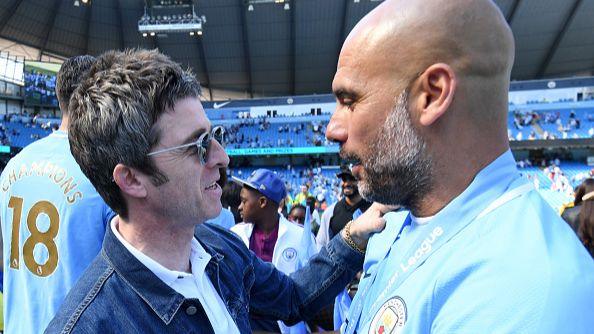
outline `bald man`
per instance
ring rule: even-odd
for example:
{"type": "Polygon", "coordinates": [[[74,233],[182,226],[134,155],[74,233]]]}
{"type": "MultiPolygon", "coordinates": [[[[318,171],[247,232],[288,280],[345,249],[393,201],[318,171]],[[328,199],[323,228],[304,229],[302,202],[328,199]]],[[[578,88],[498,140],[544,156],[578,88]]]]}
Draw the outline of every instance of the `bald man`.
{"type": "Polygon", "coordinates": [[[488,0],[387,0],[356,24],[342,48],[333,85],[338,105],[327,128],[327,138],[341,143],[341,157],[351,161],[363,198],[385,204],[402,206],[408,210],[385,215],[386,229],[369,240],[363,278],[343,329],[347,333],[496,333],[591,332],[591,318],[594,307],[594,263],[572,232],[525,179],[520,176],[509,148],[506,125],[509,83],[514,53],[513,35],[502,14],[494,3],[488,0]]]}

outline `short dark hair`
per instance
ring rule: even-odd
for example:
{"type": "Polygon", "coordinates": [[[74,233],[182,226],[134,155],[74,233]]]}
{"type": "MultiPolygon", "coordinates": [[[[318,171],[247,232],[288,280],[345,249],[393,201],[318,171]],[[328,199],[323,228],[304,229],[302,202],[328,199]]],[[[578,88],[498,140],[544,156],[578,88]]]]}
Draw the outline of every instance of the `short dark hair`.
{"type": "Polygon", "coordinates": [[[69,58],[62,65],[57,75],[55,91],[61,108],[62,114],[68,114],[69,102],[74,91],[85,77],[91,67],[96,60],[95,57],[88,55],[82,55],[69,58]]]}
{"type": "Polygon", "coordinates": [[[152,147],[158,143],[160,135],[155,125],[161,115],[171,110],[177,101],[187,97],[199,98],[201,89],[197,80],[193,74],[156,50],[140,50],[109,51],[99,57],[91,68],[86,79],[78,87],[71,98],[69,138],[72,154],[82,170],[108,205],[123,218],[127,218],[127,207],[118,185],[113,181],[113,171],[116,165],[120,163],[139,170],[152,177],[152,181],[156,186],[167,182],[166,176],[159,171],[147,155],[152,147]]]}
{"type": "Polygon", "coordinates": [[[294,210],[301,209],[305,212],[306,212],[306,207],[304,205],[300,204],[297,204],[293,205],[289,211],[289,216],[294,210]]]}
{"type": "Polygon", "coordinates": [[[314,212],[312,211],[316,208],[315,207],[316,198],[312,196],[308,196],[306,199],[306,204],[310,209],[310,211],[314,212]]]}

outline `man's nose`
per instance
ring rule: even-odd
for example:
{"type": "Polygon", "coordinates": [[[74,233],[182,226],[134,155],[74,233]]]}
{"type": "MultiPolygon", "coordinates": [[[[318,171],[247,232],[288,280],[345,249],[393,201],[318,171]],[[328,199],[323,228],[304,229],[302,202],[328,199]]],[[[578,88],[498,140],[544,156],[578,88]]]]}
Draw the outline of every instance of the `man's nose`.
{"type": "Polygon", "coordinates": [[[326,138],[331,141],[340,143],[344,143],[348,139],[347,124],[346,116],[344,112],[338,110],[334,112],[326,129],[326,138]]]}

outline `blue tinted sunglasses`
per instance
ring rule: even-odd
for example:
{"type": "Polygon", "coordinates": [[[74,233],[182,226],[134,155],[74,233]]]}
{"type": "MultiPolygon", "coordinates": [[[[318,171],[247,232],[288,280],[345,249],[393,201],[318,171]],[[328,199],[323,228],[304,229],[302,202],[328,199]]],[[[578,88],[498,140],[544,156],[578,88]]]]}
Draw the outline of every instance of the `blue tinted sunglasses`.
{"type": "Polygon", "coordinates": [[[207,161],[208,153],[211,144],[211,140],[214,139],[223,147],[225,147],[225,128],[221,126],[215,126],[210,132],[206,132],[201,135],[195,142],[185,144],[173,147],[163,149],[148,153],[148,156],[153,156],[162,153],[180,149],[189,147],[196,146],[200,162],[204,165],[207,161]]]}

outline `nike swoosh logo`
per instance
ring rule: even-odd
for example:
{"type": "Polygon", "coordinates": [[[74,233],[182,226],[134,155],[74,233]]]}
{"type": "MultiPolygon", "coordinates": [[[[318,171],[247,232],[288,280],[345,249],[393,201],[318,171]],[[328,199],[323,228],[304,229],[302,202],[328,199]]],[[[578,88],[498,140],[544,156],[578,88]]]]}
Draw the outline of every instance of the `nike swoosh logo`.
{"type": "Polygon", "coordinates": [[[214,102],[214,106],[213,104],[214,109],[218,109],[225,106],[226,105],[232,102],[230,101],[226,101],[228,102],[219,103],[221,104],[215,103],[214,102]]]}

